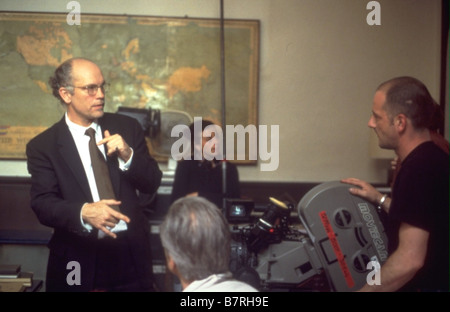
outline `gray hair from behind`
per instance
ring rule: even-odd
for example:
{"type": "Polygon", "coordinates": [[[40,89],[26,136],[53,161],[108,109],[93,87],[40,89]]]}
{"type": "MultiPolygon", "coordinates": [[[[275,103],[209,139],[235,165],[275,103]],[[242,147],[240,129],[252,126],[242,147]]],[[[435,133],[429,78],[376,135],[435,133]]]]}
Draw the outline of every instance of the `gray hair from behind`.
{"type": "Polygon", "coordinates": [[[231,235],[228,223],[220,210],[217,206],[206,199],[201,197],[185,197],[177,200],[171,205],[163,223],[160,226],[160,235],[162,244],[165,251],[174,261],[180,274],[188,281],[201,280],[213,274],[219,274],[229,272],[229,263],[231,243],[231,235]]]}

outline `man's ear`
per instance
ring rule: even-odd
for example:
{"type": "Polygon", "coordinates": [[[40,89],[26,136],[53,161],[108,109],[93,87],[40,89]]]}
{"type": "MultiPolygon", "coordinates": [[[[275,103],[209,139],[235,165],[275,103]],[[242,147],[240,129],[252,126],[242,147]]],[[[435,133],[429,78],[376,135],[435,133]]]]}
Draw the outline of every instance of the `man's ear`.
{"type": "Polygon", "coordinates": [[[399,133],[400,132],[404,132],[406,128],[407,124],[407,119],[406,115],[402,114],[398,114],[395,118],[394,123],[395,126],[399,133]]]}
{"type": "Polygon", "coordinates": [[[58,90],[61,97],[66,104],[67,104],[71,103],[71,99],[72,95],[69,90],[63,87],[62,87],[58,90]]]}
{"type": "Polygon", "coordinates": [[[174,261],[170,255],[166,252],[165,254],[166,260],[166,264],[169,271],[175,274],[176,269],[176,265],[174,261]]]}
{"type": "Polygon", "coordinates": [[[181,284],[183,290],[184,289],[193,281],[188,281],[184,279],[184,278],[180,273],[175,262],[170,255],[169,256],[167,252],[166,255],[166,265],[168,270],[178,278],[181,284]]]}

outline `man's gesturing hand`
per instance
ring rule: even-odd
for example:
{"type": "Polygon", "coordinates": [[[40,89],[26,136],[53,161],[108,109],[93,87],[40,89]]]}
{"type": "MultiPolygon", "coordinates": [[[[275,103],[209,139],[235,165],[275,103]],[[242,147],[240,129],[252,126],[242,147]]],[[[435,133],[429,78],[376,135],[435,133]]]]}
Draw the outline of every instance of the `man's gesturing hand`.
{"type": "Polygon", "coordinates": [[[119,206],[122,202],[111,199],[91,203],[88,203],[83,206],[81,213],[82,218],[85,222],[102,231],[109,236],[113,238],[117,238],[117,235],[109,230],[115,226],[121,219],[128,224],[131,220],[125,215],[117,211],[110,207],[115,205],[119,206]]]}

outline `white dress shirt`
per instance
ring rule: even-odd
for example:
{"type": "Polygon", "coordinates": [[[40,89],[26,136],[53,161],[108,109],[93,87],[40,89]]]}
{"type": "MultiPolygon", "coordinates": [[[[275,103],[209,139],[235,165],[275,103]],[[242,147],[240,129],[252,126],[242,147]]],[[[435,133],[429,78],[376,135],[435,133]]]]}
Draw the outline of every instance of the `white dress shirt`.
{"type": "MultiPolygon", "coordinates": [[[[90,137],[85,134],[86,131],[89,127],[95,129],[95,138],[97,142],[103,139],[101,127],[95,121],[88,127],[81,126],[70,121],[66,112],[65,116],[65,120],[74,140],[86,174],[94,203],[100,200],[93,171],[89,150],[89,143],[90,137]]],[[[122,159],[118,158],[119,164],[119,168],[124,171],[128,169],[131,164],[133,153],[129,160],[125,163],[122,159]]],[[[111,231],[114,232],[119,232],[127,229],[127,223],[121,220],[111,231]]],[[[80,213],[80,218],[83,225],[88,231],[92,231],[92,226],[84,222],[81,217],[81,210],[80,213]]],[[[99,149],[105,158],[106,157],[103,145],[99,146],[99,149]]],[[[103,231],[99,231],[99,237],[103,237],[105,235],[103,231]]]]}

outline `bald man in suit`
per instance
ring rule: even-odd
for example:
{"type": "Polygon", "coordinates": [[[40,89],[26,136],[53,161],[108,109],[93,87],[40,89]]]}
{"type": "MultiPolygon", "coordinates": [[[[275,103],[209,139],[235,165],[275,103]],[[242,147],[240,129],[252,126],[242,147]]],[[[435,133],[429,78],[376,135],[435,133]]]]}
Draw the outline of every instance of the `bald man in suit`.
{"type": "Polygon", "coordinates": [[[138,200],[138,193],[153,194],[160,185],[162,174],[157,163],[149,153],[142,128],[136,120],[126,116],[104,112],[106,84],[101,70],[96,64],[86,58],[75,58],[66,61],[58,67],[50,81],[54,95],[66,107],[66,112],[61,120],[29,142],[26,149],[28,166],[31,177],[31,206],[41,223],[55,229],[49,244],[50,250],[47,269],[46,291],[153,291],[153,281],[149,225],[138,200]],[[97,145],[107,163],[115,197],[101,199],[95,183],[88,146],[89,138],[84,132],[89,128],[94,128],[97,145]],[[118,205],[119,211],[113,208],[118,205]]]}

